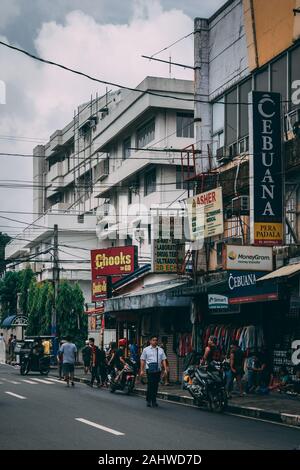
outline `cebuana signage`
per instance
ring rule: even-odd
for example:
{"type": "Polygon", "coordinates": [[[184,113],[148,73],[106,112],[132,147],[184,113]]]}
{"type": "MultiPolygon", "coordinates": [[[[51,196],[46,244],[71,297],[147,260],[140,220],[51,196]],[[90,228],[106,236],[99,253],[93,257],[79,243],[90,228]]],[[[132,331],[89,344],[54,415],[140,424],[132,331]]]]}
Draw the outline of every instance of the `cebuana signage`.
{"type": "Polygon", "coordinates": [[[248,95],[251,104],[249,115],[250,153],[250,216],[251,244],[267,246],[283,245],[283,200],[281,134],[281,95],[277,93],[261,92],[252,92],[248,95]]]}
{"type": "Polygon", "coordinates": [[[234,270],[263,271],[273,271],[273,262],[272,249],[271,247],[241,246],[231,245],[227,245],[224,250],[225,264],[224,269],[234,270]]]}
{"type": "Polygon", "coordinates": [[[261,285],[256,284],[258,279],[268,273],[266,272],[258,271],[230,271],[228,274],[228,290],[229,304],[242,303],[259,302],[264,301],[277,300],[278,298],[277,286],[271,282],[266,282],[261,285]]]}

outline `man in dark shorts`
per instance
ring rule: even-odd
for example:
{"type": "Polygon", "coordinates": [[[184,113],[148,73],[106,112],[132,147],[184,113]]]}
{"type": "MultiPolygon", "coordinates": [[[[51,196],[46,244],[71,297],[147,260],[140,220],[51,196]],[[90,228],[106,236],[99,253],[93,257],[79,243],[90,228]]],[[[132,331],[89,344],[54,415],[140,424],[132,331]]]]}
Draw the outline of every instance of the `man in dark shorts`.
{"type": "Polygon", "coordinates": [[[232,388],[233,382],[235,377],[238,384],[239,389],[240,393],[240,396],[244,396],[242,381],[242,377],[244,372],[243,367],[244,359],[244,355],[239,345],[238,341],[233,340],[231,345],[230,352],[230,368],[229,375],[227,381],[226,388],[228,395],[232,388]]]}
{"type": "Polygon", "coordinates": [[[127,339],[120,339],[118,343],[119,348],[115,351],[113,358],[112,357],[111,363],[117,371],[116,377],[115,380],[117,383],[121,378],[123,369],[125,364],[126,364],[125,357],[125,348],[127,343],[127,339]]]}
{"type": "Polygon", "coordinates": [[[66,338],[66,342],[61,346],[59,351],[63,354],[63,363],[64,379],[66,382],[68,387],[69,387],[69,383],[71,380],[71,384],[74,388],[74,368],[76,360],[77,350],[77,349],[75,344],[71,342],[71,338],[72,337],[68,336],[66,338]]]}

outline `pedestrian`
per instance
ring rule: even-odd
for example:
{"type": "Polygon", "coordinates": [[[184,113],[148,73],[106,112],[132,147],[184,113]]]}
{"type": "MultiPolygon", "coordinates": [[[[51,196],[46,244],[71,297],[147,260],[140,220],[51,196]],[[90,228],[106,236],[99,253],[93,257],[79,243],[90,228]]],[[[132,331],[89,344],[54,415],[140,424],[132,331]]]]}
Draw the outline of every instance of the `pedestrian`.
{"type": "Polygon", "coordinates": [[[244,355],[239,345],[238,341],[234,340],[231,345],[230,350],[230,368],[228,372],[226,386],[226,390],[229,397],[232,390],[234,378],[236,380],[239,388],[240,396],[244,396],[243,387],[242,383],[243,371],[244,355]]]}
{"type": "Polygon", "coordinates": [[[91,351],[91,381],[87,384],[92,387],[96,379],[98,389],[99,388],[106,383],[106,356],[104,350],[95,345],[95,341],[93,337],[89,338],[89,343],[91,351]],[[105,369],[105,376],[104,373],[104,367],[105,369]],[[101,376],[101,382],[100,379],[100,374],[101,376]]]}
{"type": "Polygon", "coordinates": [[[74,388],[74,371],[77,353],[77,349],[75,344],[71,342],[71,338],[72,337],[68,336],[66,338],[66,342],[61,346],[59,350],[63,355],[63,365],[64,379],[66,382],[68,387],[69,387],[69,383],[71,380],[71,384],[74,388]]]}
{"type": "Polygon", "coordinates": [[[6,358],[6,345],[3,333],[1,333],[0,336],[0,363],[5,364],[6,358]]]}
{"type": "Polygon", "coordinates": [[[119,347],[115,351],[110,361],[110,365],[112,365],[114,369],[115,377],[114,381],[118,382],[121,378],[123,369],[126,363],[125,358],[125,350],[127,342],[128,341],[124,338],[119,340],[118,345],[119,347]]]}
{"type": "MultiPolygon", "coordinates": [[[[169,386],[170,384],[169,379],[170,371],[168,359],[166,358],[166,369],[163,374],[161,380],[161,385],[169,386]]],[[[164,336],[162,339],[161,346],[165,353],[166,357],[167,357],[167,346],[168,338],[164,336]]]]}
{"type": "Polygon", "coordinates": [[[84,372],[86,376],[88,374],[91,364],[91,355],[92,351],[89,339],[85,341],[85,346],[82,350],[82,355],[84,366],[84,372]]]}
{"type": "Polygon", "coordinates": [[[60,351],[61,346],[64,344],[64,341],[60,341],[59,345],[59,349],[57,355],[58,370],[59,374],[59,380],[62,380],[63,378],[63,353],[61,352],[60,351]]]}
{"type": "Polygon", "coordinates": [[[209,338],[207,347],[205,349],[204,355],[201,361],[201,365],[209,365],[212,361],[220,359],[219,355],[220,357],[219,351],[217,345],[217,338],[214,336],[210,336],[209,338]]]}
{"type": "Polygon", "coordinates": [[[146,347],[143,351],[141,357],[141,369],[140,373],[141,377],[145,375],[145,369],[147,374],[147,386],[146,401],[148,407],[157,407],[158,405],[156,400],[161,374],[162,365],[165,371],[167,370],[166,359],[166,355],[164,351],[161,347],[158,347],[158,339],[157,335],[152,335],[150,339],[150,346],[146,347]]]}
{"type": "Polygon", "coordinates": [[[12,340],[13,342],[13,334],[10,334],[10,336],[8,340],[8,363],[10,364],[12,360],[13,356],[13,351],[12,349],[13,345],[12,340]]]}

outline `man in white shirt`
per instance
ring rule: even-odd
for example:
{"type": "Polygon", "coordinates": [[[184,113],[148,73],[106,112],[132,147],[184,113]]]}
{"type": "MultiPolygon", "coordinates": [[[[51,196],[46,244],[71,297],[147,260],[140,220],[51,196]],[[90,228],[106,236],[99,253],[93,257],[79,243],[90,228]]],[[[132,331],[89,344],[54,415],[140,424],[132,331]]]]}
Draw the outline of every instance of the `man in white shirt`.
{"type": "Polygon", "coordinates": [[[160,347],[158,347],[158,337],[154,334],[150,339],[150,346],[146,347],[143,351],[141,357],[141,367],[140,376],[145,375],[145,370],[147,371],[147,380],[148,378],[146,399],[148,407],[156,407],[158,406],[156,401],[158,389],[159,384],[161,375],[161,367],[163,366],[165,372],[167,370],[166,357],[164,350],[160,347]]]}

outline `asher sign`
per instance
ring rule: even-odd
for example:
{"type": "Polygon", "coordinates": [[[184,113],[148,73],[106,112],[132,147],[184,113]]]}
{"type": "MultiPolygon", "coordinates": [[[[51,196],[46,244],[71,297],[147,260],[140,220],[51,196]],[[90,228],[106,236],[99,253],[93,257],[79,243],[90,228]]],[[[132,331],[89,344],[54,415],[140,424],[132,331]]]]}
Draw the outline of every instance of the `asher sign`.
{"type": "Polygon", "coordinates": [[[283,198],[281,132],[281,95],[277,93],[259,92],[251,92],[249,95],[249,102],[252,103],[249,114],[250,150],[250,198],[251,244],[266,246],[283,245],[283,198]]]}
{"type": "Polygon", "coordinates": [[[262,271],[273,271],[273,262],[272,247],[241,246],[233,245],[226,245],[224,252],[224,269],[235,270],[262,271]]]}
{"type": "Polygon", "coordinates": [[[190,231],[190,239],[194,241],[203,239],[223,234],[224,230],[223,217],[223,211],[222,188],[220,187],[197,195],[191,198],[187,199],[188,216],[190,231]]]}

